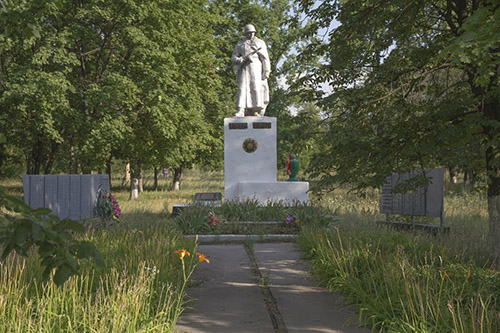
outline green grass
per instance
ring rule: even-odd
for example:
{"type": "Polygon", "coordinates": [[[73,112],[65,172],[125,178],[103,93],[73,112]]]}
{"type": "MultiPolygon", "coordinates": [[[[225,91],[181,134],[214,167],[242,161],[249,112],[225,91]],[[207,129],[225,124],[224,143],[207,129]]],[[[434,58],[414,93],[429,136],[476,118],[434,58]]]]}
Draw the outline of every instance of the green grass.
{"type": "MultiPolygon", "coordinates": [[[[35,251],[27,259],[12,255],[0,264],[0,332],[172,332],[184,305],[184,289],[188,281],[184,280],[183,265],[174,251],[185,247],[194,255],[185,259],[185,273],[188,278],[196,264],[194,242],[187,240],[167,223],[172,205],[179,202],[190,202],[195,192],[206,190],[207,183],[194,176],[186,181],[186,189],[178,192],[150,191],[141,193],[139,200],[128,201],[128,190],[113,188],[113,192],[122,208],[123,216],[120,223],[90,232],[84,237],[94,243],[102,254],[106,265],[101,269],[88,262],[82,262],[81,275],[70,278],[62,287],[57,287],[50,281],[43,280],[41,267],[35,251]]],[[[19,179],[1,182],[15,196],[22,197],[22,187],[19,179]]],[[[95,219],[86,222],[100,227],[104,224],[95,219]]]]}
{"type": "Polygon", "coordinates": [[[311,226],[302,229],[298,242],[301,248],[312,261],[312,270],[323,285],[346,296],[349,301],[359,306],[361,319],[376,330],[391,332],[500,332],[500,272],[492,266],[490,243],[487,236],[488,228],[486,200],[482,193],[447,193],[445,197],[446,224],[451,227],[448,235],[433,236],[420,231],[410,232],[395,231],[375,223],[385,217],[378,213],[378,194],[376,190],[365,198],[358,198],[344,191],[340,191],[332,197],[322,199],[322,204],[338,214],[339,219],[331,223],[327,229],[311,226]]]}
{"type": "Polygon", "coordinates": [[[300,225],[307,224],[313,224],[325,226],[332,219],[327,214],[326,210],[316,207],[301,204],[289,207],[285,206],[281,203],[270,203],[264,206],[259,205],[256,200],[249,200],[242,202],[225,202],[219,206],[214,206],[194,205],[183,209],[179,215],[173,219],[171,223],[185,234],[270,234],[268,233],[280,234],[297,233],[300,225]],[[208,222],[211,214],[217,216],[219,223],[214,226],[210,226],[208,222]],[[296,218],[292,225],[285,225],[285,221],[289,215],[296,218]],[[263,225],[258,223],[261,222],[278,222],[278,225],[263,225]],[[252,225],[248,224],[243,224],[240,222],[256,222],[252,225]]]}
{"type": "MultiPolygon", "coordinates": [[[[80,276],[71,278],[61,289],[41,279],[41,270],[35,254],[26,259],[12,256],[0,265],[0,331],[11,332],[74,332],[153,332],[172,331],[183,304],[184,288],[187,284],[179,257],[172,252],[184,247],[193,252],[194,244],[184,240],[180,233],[201,233],[266,232],[270,230],[234,225],[223,225],[224,221],[283,221],[289,215],[295,215],[301,222],[298,244],[312,262],[312,270],[322,284],[334,291],[339,291],[351,302],[359,306],[362,321],[376,330],[391,332],[500,332],[500,274],[492,265],[488,236],[487,206],[484,194],[464,191],[448,186],[445,198],[446,223],[451,229],[448,235],[432,236],[420,231],[408,232],[394,231],[376,223],[386,217],[378,213],[379,191],[371,191],[361,199],[343,188],[323,197],[311,195],[314,206],[284,207],[276,203],[262,208],[251,201],[240,204],[225,203],[220,207],[191,207],[175,220],[170,215],[174,203],[191,203],[195,192],[223,192],[223,177],[221,172],[191,172],[186,173],[180,192],[166,191],[171,185],[161,178],[160,191],[145,191],[136,201],[128,201],[128,192],[119,179],[114,179],[113,193],[122,207],[123,217],[119,224],[89,233],[86,237],[95,243],[106,259],[106,267],[101,270],[85,262],[80,276]],[[207,223],[211,212],[219,217],[221,224],[212,229],[207,223]]],[[[3,182],[15,195],[22,196],[22,189],[19,180],[3,182]]],[[[197,261],[192,257],[186,258],[186,278],[197,261]]],[[[145,175],[146,190],[152,186],[151,176],[145,175]]]]}

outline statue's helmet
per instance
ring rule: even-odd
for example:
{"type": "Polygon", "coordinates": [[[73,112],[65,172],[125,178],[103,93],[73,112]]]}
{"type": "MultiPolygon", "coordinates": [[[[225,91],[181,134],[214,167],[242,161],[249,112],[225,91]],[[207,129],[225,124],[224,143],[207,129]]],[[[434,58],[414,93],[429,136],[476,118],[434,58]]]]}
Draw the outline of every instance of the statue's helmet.
{"type": "Polygon", "coordinates": [[[255,34],[256,30],[255,27],[251,24],[247,24],[244,28],[244,34],[251,33],[249,32],[254,32],[255,34]]]}

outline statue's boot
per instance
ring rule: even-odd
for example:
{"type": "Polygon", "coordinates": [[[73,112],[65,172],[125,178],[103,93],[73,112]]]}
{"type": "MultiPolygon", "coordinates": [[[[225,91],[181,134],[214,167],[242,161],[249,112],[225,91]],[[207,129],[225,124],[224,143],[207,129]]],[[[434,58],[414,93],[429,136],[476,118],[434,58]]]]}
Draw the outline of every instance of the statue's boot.
{"type": "Polygon", "coordinates": [[[235,117],[244,117],[245,115],[244,109],[243,108],[239,108],[237,114],[236,112],[235,117]]]}

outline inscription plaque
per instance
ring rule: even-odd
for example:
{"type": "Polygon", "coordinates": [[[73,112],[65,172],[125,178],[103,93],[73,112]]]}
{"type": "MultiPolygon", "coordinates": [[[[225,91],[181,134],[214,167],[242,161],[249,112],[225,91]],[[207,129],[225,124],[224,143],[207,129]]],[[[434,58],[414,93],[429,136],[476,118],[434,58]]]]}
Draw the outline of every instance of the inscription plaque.
{"type": "Polygon", "coordinates": [[[194,203],[208,204],[212,204],[219,205],[222,203],[222,193],[218,192],[206,192],[202,193],[195,193],[194,198],[194,203]]]}
{"type": "Polygon", "coordinates": [[[394,189],[399,185],[417,176],[423,175],[421,170],[403,174],[394,174],[387,178],[382,188],[382,193],[380,203],[380,212],[384,214],[392,214],[418,216],[438,217],[442,217],[444,207],[444,169],[428,169],[423,171],[426,178],[430,179],[430,184],[424,187],[416,188],[412,193],[393,193],[394,189]]]}

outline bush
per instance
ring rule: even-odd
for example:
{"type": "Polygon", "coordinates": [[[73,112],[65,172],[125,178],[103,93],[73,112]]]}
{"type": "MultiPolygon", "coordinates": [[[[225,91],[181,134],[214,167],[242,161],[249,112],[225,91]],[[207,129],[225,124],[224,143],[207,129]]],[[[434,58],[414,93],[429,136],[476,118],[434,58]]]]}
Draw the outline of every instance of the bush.
{"type": "Polygon", "coordinates": [[[0,216],[0,239],[1,259],[5,260],[12,251],[27,258],[29,250],[34,248],[38,253],[44,268],[44,277],[48,278],[53,270],[55,270],[53,280],[57,285],[61,285],[71,276],[79,273],[79,259],[88,258],[93,258],[97,265],[103,266],[103,262],[101,254],[91,242],[78,240],[74,237],[78,233],[83,233],[85,229],[82,223],[73,221],[67,218],[62,220],[56,216],[50,214],[52,210],[45,208],[33,209],[20,200],[9,195],[4,187],[0,187],[0,208],[4,211],[0,216]]]}

